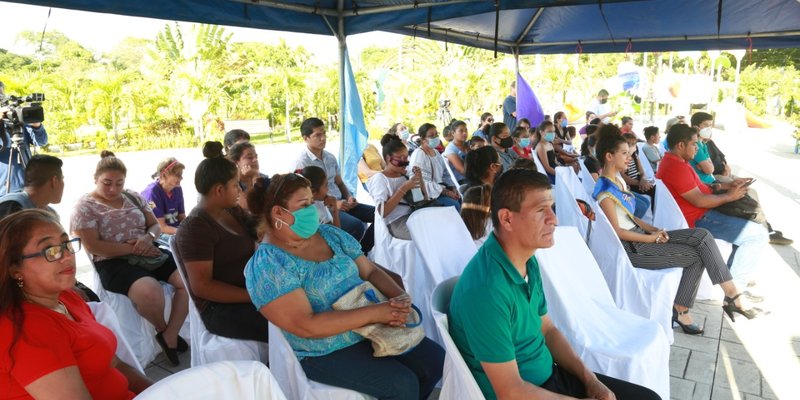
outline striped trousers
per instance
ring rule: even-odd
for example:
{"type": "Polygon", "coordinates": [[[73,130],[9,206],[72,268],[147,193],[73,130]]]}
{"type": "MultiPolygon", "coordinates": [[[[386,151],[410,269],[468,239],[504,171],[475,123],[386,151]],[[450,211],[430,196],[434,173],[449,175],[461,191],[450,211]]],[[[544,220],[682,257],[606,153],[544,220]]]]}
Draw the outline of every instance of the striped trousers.
{"type": "MultiPolygon", "coordinates": [[[[635,267],[654,270],[677,267],[684,269],[674,303],[689,308],[693,306],[696,297],[703,271],[707,271],[713,285],[732,280],[731,273],[716,244],[712,235],[708,230],[699,228],[668,231],[669,241],[665,243],[648,243],[621,241],[631,262],[635,267]]],[[[641,228],[636,227],[631,230],[640,233],[645,233],[641,228]]]]}

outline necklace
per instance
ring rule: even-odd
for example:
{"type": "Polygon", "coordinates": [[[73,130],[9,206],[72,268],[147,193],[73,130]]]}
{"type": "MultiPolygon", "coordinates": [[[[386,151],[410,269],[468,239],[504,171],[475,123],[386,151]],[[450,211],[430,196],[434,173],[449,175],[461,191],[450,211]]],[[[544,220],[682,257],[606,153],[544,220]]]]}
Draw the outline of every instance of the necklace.
{"type": "Polygon", "coordinates": [[[56,307],[52,308],[50,309],[66,316],[69,316],[69,313],[65,305],[60,301],[58,301],[56,307]]]}

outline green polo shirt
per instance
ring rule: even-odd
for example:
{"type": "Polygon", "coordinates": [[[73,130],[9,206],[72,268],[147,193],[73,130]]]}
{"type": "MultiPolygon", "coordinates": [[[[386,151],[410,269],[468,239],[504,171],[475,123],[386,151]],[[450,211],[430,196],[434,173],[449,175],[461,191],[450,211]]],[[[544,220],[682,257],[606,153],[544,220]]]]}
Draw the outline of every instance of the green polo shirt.
{"type": "Polygon", "coordinates": [[[702,162],[709,159],[710,157],[708,150],[707,144],[701,140],[697,140],[698,150],[694,158],[690,161],[690,165],[694,168],[703,183],[710,184],[714,183],[715,179],[713,175],[704,173],[697,165],[702,162]]]}
{"type": "Polygon", "coordinates": [[[522,379],[538,386],[544,383],[552,374],[553,359],[541,331],[541,319],[547,312],[541,277],[537,261],[533,256],[526,263],[528,282],[517,271],[492,233],[466,267],[453,291],[449,312],[449,328],[452,338],[486,398],[493,400],[496,396],[488,378],[480,364],[481,362],[500,363],[516,360],[522,379]]]}

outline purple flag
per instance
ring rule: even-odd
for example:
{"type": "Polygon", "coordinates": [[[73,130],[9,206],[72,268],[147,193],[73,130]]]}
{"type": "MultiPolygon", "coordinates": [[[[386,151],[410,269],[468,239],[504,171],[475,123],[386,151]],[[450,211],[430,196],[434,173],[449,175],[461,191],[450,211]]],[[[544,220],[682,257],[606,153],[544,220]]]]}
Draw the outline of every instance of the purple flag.
{"type": "Polygon", "coordinates": [[[517,73],[517,96],[516,100],[517,106],[517,121],[523,118],[527,118],[530,122],[532,127],[537,127],[544,119],[544,113],[538,99],[528,83],[524,79],[521,74],[517,73]]]}

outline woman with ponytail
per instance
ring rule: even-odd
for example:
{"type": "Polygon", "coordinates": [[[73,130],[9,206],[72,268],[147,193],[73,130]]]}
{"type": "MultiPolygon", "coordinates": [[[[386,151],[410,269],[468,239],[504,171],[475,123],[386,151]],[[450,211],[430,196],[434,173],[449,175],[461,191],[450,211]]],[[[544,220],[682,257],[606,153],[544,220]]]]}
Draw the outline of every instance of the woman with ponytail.
{"type": "Polygon", "coordinates": [[[604,125],[599,129],[596,156],[603,165],[602,173],[597,182],[593,196],[608,219],[622,243],[631,262],[636,268],[657,269],[677,267],[684,268],[673,308],[673,320],[688,334],[702,334],[704,330],[693,323],[688,311],[693,305],[702,275],[705,270],[714,284],[719,284],[725,293],[725,307],[737,312],[749,319],[756,317],[762,310],[747,306],[739,299],[738,292],[725,261],[722,257],[712,235],[703,228],[667,231],[653,226],[634,216],[635,200],[624,181],[617,177],[618,173],[624,173],[632,151],[636,149],[628,144],[615,125],[604,125]]]}
{"type": "MultiPolygon", "coordinates": [[[[257,241],[255,222],[249,214],[238,205],[241,194],[237,165],[222,156],[222,145],[218,142],[206,142],[203,149],[205,159],[199,164],[195,173],[195,184],[199,197],[199,202],[186,218],[178,229],[176,237],[176,247],[184,267],[190,293],[206,328],[212,333],[229,338],[268,342],[268,323],[255,308],[246,289],[243,272],[246,264],[254,253],[257,241]]],[[[265,191],[264,181],[259,178],[253,184],[255,190],[265,191]]]]}

